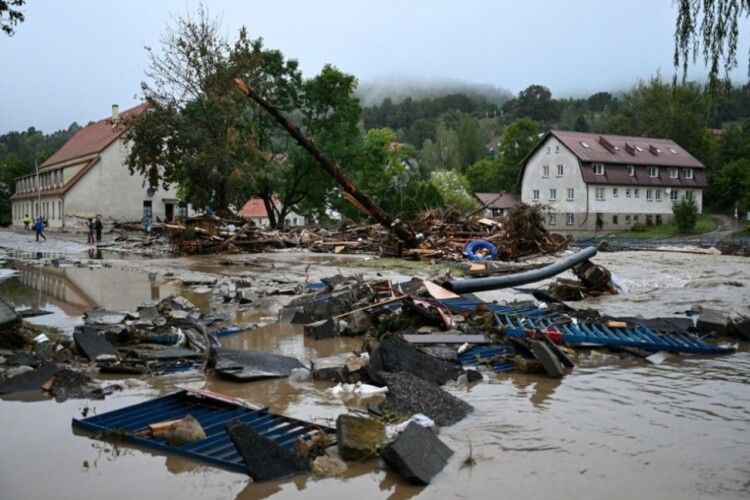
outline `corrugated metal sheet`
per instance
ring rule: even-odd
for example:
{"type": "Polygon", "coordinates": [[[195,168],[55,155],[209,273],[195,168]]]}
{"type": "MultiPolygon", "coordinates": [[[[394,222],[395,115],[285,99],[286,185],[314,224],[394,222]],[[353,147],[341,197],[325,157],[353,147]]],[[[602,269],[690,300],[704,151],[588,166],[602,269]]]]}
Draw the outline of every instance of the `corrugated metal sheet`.
{"type": "Polygon", "coordinates": [[[266,409],[253,409],[243,406],[232,398],[207,391],[181,390],[172,394],[84,419],[73,419],[72,427],[103,435],[116,434],[128,442],[168,454],[174,454],[237,472],[245,472],[245,464],[225,430],[225,424],[234,420],[245,422],[256,432],[290,450],[298,437],[307,440],[317,431],[326,432],[331,442],[335,442],[335,429],[272,413],[266,409]],[[180,446],[169,445],[164,438],[151,438],[141,437],[133,434],[146,430],[150,424],[182,418],[189,414],[198,420],[206,433],[206,439],[180,446]]]}

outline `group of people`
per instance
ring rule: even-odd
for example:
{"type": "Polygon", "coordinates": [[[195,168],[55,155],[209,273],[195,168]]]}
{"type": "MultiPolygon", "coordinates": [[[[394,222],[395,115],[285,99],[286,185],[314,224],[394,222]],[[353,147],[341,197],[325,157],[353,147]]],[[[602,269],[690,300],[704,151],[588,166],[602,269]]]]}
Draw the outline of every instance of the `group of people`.
{"type": "MultiPolygon", "coordinates": [[[[92,244],[101,242],[103,226],[100,216],[97,215],[95,219],[89,218],[87,222],[88,236],[87,243],[92,244]]],[[[48,224],[47,220],[40,216],[36,220],[33,227],[36,233],[36,241],[39,241],[40,237],[46,242],[46,236],[44,235],[44,231],[48,224]]],[[[31,225],[32,219],[27,212],[22,219],[25,229],[29,230],[31,225]]]]}

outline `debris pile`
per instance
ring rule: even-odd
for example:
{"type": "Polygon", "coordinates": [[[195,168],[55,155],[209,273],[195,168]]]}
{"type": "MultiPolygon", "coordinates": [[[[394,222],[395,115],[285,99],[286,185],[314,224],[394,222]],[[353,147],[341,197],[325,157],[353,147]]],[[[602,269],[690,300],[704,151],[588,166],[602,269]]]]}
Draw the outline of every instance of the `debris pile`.
{"type": "Polygon", "coordinates": [[[539,208],[523,205],[512,212],[504,223],[466,214],[456,209],[431,209],[423,212],[408,224],[420,243],[414,248],[407,247],[382,225],[369,223],[358,225],[344,224],[336,230],[298,227],[272,230],[263,228],[243,219],[219,219],[205,216],[186,220],[183,224],[163,224],[170,240],[178,254],[205,254],[251,252],[264,252],[281,249],[296,248],[317,252],[336,253],[371,253],[386,257],[400,257],[412,259],[436,259],[450,261],[462,261],[467,243],[479,240],[487,242],[497,248],[497,259],[512,260],[528,255],[553,253],[566,248],[568,241],[560,235],[551,234],[545,229],[539,208]]]}

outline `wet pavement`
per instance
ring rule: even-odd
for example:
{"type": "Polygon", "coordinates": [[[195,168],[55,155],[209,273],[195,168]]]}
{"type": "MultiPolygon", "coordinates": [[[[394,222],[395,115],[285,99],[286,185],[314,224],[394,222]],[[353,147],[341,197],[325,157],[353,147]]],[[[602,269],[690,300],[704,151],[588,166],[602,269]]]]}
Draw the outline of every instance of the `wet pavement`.
{"type": "MultiPolygon", "coordinates": [[[[190,373],[145,380],[109,376],[127,388],[103,401],[0,401],[0,441],[4,448],[0,462],[0,498],[274,498],[424,498],[543,498],[572,496],[586,498],[746,498],[750,487],[750,354],[743,344],[737,354],[721,357],[671,356],[663,365],[652,365],[614,357],[582,359],[572,373],[560,380],[520,374],[490,375],[489,380],[469,388],[448,385],[448,390],[474,406],[475,412],[457,425],[441,429],[440,438],[456,452],[443,472],[426,489],[407,484],[395,473],[387,472],[377,460],[351,467],[343,479],[300,478],[253,485],[246,477],[179,458],[75,435],[70,426],[71,418],[108,411],[172,391],[175,384],[193,384],[222,392],[297,418],[330,424],[340,412],[365,402],[342,399],[325,390],[334,384],[277,379],[241,384],[190,373]],[[477,464],[462,466],[471,449],[477,464]]],[[[16,304],[55,310],[55,314],[33,319],[69,329],[80,321],[80,315],[91,303],[113,309],[131,309],[143,302],[153,302],[171,293],[190,293],[175,278],[264,273],[305,280],[341,270],[348,275],[364,271],[344,267],[345,261],[320,256],[283,254],[190,259],[106,260],[112,267],[42,267],[28,260],[5,263],[20,272],[0,283],[0,295],[16,304]],[[69,291],[76,287],[88,297],[69,291]]],[[[625,279],[631,294],[593,299],[580,304],[610,313],[655,315],[687,309],[695,303],[750,314],[750,267],[744,258],[637,252],[600,254],[594,259],[625,279]]],[[[360,340],[339,338],[317,341],[303,336],[299,326],[275,324],[224,339],[225,346],[278,352],[300,358],[304,362],[343,359],[360,340]]],[[[241,313],[248,321],[273,315],[270,311],[249,309],[241,313]]],[[[491,293],[492,298],[528,298],[507,291],[491,293]]],[[[62,252],[86,260],[86,255],[62,247],[62,252]]]]}

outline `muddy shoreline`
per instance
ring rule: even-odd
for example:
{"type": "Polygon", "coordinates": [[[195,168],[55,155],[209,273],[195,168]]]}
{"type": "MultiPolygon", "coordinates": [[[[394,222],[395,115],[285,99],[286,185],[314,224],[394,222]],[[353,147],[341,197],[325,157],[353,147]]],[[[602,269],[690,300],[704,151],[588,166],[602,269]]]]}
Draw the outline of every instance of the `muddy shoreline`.
{"type": "MultiPolygon", "coordinates": [[[[326,390],[333,384],[279,379],[240,384],[197,373],[138,380],[112,376],[96,376],[100,380],[116,380],[126,388],[102,401],[70,400],[65,402],[2,400],[1,438],[6,450],[0,462],[0,495],[4,498],[79,498],[86,494],[111,498],[295,498],[303,494],[311,498],[355,496],[359,498],[481,498],[501,495],[513,498],[544,498],[561,495],[619,498],[740,498],[747,494],[750,469],[750,386],[746,383],[750,362],[747,345],[740,344],[738,353],[724,357],[674,356],[659,366],[610,357],[586,359],[561,381],[517,373],[495,375],[469,388],[450,384],[447,389],[475,407],[475,412],[461,423],[442,429],[439,437],[456,452],[446,468],[428,488],[411,486],[376,460],[351,467],[343,479],[296,478],[289,481],[251,484],[246,476],[120,444],[99,441],[73,434],[69,422],[83,411],[101,413],[170,392],[175,384],[195,384],[298,418],[326,423],[359,401],[345,401],[326,390]],[[472,467],[461,467],[470,447],[478,463],[472,467]]],[[[41,251],[23,238],[6,237],[2,232],[3,267],[19,272],[0,281],[0,295],[14,303],[54,308],[54,314],[33,320],[68,329],[78,323],[89,302],[111,309],[127,309],[179,292],[203,308],[215,306],[211,292],[199,294],[201,283],[237,279],[288,282],[310,281],[339,272],[397,279],[426,274],[417,269],[387,269],[375,259],[344,257],[299,253],[282,253],[205,258],[139,258],[105,253],[101,259],[90,258],[82,245],[59,241],[41,251]],[[50,260],[62,259],[57,267],[50,260]]],[[[683,311],[699,302],[727,312],[750,313],[750,270],[742,257],[667,254],[652,252],[600,253],[595,259],[626,280],[630,294],[589,299],[577,305],[616,314],[655,316],[683,311]]],[[[265,325],[226,340],[230,347],[282,352],[307,362],[325,358],[341,361],[359,340],[340,338],[317,341],[303,336],[301,326],[276,324],[272,318],[288,297],[278,296],[234,314],[235,322],[265,325]]],[[[511,291],[482,293],[484,300],[526,299],[511,291]]]]}

